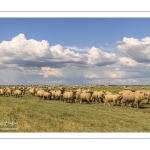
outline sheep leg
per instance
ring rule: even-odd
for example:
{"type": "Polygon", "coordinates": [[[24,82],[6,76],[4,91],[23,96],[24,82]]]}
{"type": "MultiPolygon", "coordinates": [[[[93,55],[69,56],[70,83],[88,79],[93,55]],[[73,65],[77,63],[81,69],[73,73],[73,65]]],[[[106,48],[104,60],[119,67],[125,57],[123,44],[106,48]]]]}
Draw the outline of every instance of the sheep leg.
{"type": "Polygon", "coordinates": [[[116,100],[113,105],[114,106],[118,105],[117,104],[116,100]]]}
{"type": "Polygon", "coordinates": [[[140,101],[138,101],[137,104],[137,108],[139,108],[140,101]]]}
{"type": "Polygon", "coordinates": [[[104,102],[103,98],[102,97],[101,99],[100,99],[103,104],[104,102]]]}
{"type": "Polygon", "coordinates": [[[150,99],[148,99],[147,104],[149,104],[150,103],[150,99]]]}
{"type": "Polygon", "coordinates": [[[80,103],[82,103],[82,99],[80,99],[80,103]]]}

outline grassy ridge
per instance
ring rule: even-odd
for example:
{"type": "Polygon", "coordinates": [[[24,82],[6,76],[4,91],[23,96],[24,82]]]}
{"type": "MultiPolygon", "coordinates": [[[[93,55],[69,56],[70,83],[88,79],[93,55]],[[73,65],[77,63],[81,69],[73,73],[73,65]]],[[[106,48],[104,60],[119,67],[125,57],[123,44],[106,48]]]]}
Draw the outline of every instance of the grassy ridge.
{"type": "MultiPolygon", "coordinates": [[[[7,121],[8,122],[17,122],[17,125],[11,126],[18,129],[14,131],[12,130],[5,130],[3,129],[12,127],[8,125],[4,125],[0,124],[0,131],[3,132],[150,132],[150,105],[144,105],[147,107],[138,108],[140,109],[135,108],[115,106],[110,107],[106,105],[105,107],[103,103],[95,104],[88,104],[82,103],[84,104],[74,103],[76,104],[68,103],[63,103],[62,101],[48,100],[39,100],[37,97],[31,96],[28,93],[21,98],[15,98],[12,96],[8,97],[4,97],[0,96],[0,123],[7,121]]],[[[109,89],[109,91],[117,92],[123,89],[109,89]]]]}

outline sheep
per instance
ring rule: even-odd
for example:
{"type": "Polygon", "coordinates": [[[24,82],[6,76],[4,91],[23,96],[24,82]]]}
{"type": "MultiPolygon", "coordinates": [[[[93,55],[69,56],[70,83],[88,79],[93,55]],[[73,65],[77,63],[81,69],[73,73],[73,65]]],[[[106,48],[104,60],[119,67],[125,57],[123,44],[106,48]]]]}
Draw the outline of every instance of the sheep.
{"type": "Polygon", "coordinates": [[[68,102],[66,101],[70,102],[72,99],[72,102],[76,102],[74,100],[76,95],[74,94],[77,92],[73,91],[67,91],[63,93],[63,102],[68,102]]]}
{"type": "Polygon", "coordinates": [[[85,100],[86,100],[88,104],[89,102],[90,104],[91,97],[93,92],[88,92],[90,93],[81,93],[80,96],[80,103],[84,102],[82,101],[85,100]]]}
{"type": "Polygon", "coordinates": [[[122,101],[121,99],[122,106],[124,102],[125,104],[128,103],[130,107],[132,103],[132,105],[135,104],[137,105],[137,109],[138,108],[141,101],[145,99],[148,99],[148,94],[147,94],[142,91],[138,91],[132,92],[133,91],[129,91],[125,92],[120,92],[120,93],[122,96],[122,101]]]}
{"type": "Polygon", "coordinates": [[[46,91],[46,92],[43,93],[43,99],[48,100],[50,99],[51,95],[51,93],[46,91]]]}
{"type": "Polygon", "coordinates": [[[49,91],[55,89],[52,87],[47,87],[48,92],[49,91]]]}
{"type": "Polygon", "coordinates": [[[125,90],[118,93],[122,95],[121,104],[122,107],[124,103],[126,105],[128,103],[130,107],[131,105],[130,106],[131,102],[133,105],[134,99],[134,92],[133,92],[129,90],[125,90]]]}
{"type": "Polygon", "coordinates": [[[65,90],[65,87],[59,87],[60,90],[63,91],[65,90]]]}
{"type": "Polygon", "coordinates": [[[16,86],[14,86],[12,87],[10,88],[14,90],[16,89],[16,86]]]}
{"type": "Polygon", "coordinates": [[[96,101],[97,102],[103,102],[104,97],[105,93],[104,91],[94,91],[91,98],[92,102],[96,101]]]}
{"type": "Polygon", "coordinates": [[[89,89],[86,88],[87,89],[81,91],[84,93],[89,92],[89,89]]]}
{"type": "Polygon", "coordinates": [[[148,96],[148,97],[147,100],[148,98],[147,104],[149,104],[150,102],[150,91],[145,91],[145,92],[148,96]]]}
{"type": "Polygon", "coordinates": [[[75,98],[75,102],[77,102],[80,98],[80,94],[83,92],[80,90],[76,90],[75,98]]]}
{"type": "Polygon", "coordinates": [[[12,95],[13,91],[13,89],[9,89],[11,88],[7,89],[7,93],[10,97],[12,95]]]}
{"type": "Polygon", "coordinates": [[[103,104],[105,95],[106,94],[105,91],[99,91],[98,94],[98,102],[102,102],[103,104]]]}
{"type": "Polygon", "coordinates": [[[135,92],[135,98],[134,102],[137,106],[137,108],[138,108],[141,101],[145,99],[148,99],[148,94],[146,94],[146,93],[142,91],[137,91],[139,92],[135,92]]]}
{"type": "Polygon", "coordinates": [[[60,99],[62,95],[62,92],[60,90],[56,90],[58,91],[55,91],[55,100],[57,96],[57,99],[60,99]]]}
{"type": "Polygon", "coordinates": [[[127,90],[131,90],[131,88],[127,86],[123,89],[127,90]]]}
{"type": "MultiPolygon", "coordinates": [[[[142,91],[149,96],[148,97],[147,100],[148,98],[147,104],[149,104],[150,102],[150,91],[142,90],[140,91],[142,91]]],[[[137,91],[138,91],[138,90],[137,89],[137,91]]]]}
{"type": "Polygon", "coordinates": [[[132,90],[128,87],[123,90],[132,90]]]}
{"type": "Polygon", "coordinates": [[[22,94],[25,94],[26,90],[26,88],[24,86],[22,89],[22,94]]]}
{"type": "Polygon", "coordinates": [[[35,93],[39,92],[37,91],[40,90],[44,90],[41,88],[37,88],[39,87],[35,88],[35,93]]]}
{"type": "Polygon", "coordinates": [[[51,94],[51,98],[49,99],[55,99],[55,95],[56,91],[54,90],[50,90],[51,94]]]}
{"type": "Polygon", "coordinates": [[[10,87],[5,87],[5,90],[8,90],[9,88],[10,87]]]}
{"type": "Polygon", "coordinates": [[[122,95],[118,94],[113,94],[115,95],[111,94],[107,94],[109,95],[105,95],[105,99],[104,106],[107,102],[110,107],[110,102],[114,102],[114,105],[117,105],[117,101],[120,101],[122,99],[122,95]]]}
{"type": "Polygon", "coordinates": [[[98,98],[98,91],[94,91],[91,98],[92,102],[96,101],[98,98]]]}
{"type": "Polygon", "coordinates": [[[113,93],[108,91],[107,91],[106,90],[105,95],[108,94],[106,95],[111,94],[113,93]]]}
{"type": "Polygon", "coordinates": [[[5,96],[6,92],[4,89],[0,89],[0,95],[5,96]]]}
{"type": "Polygon", "coordinates": [[[61,100],[63,97],[64,90],[58,90],[56,91],[55,92],[55,100],[59,99],[61,100]],[[57,96],[57,99],[56,98],[57,96]]]}
{"type": "Polygon", "coordinates": [[[27,87],[27,90],[30,90],[31,88],[32,87],[27,87]]]}
{"type": "Polygon", "coordinates": [[[38,95],[39,99],[42,99],[43,97],[43,95],[45,91],[43,90],[38,90],[37,93],[37,97],[38,95]]]}
{"type": "Polygon", "coordinates": [[[22,90],[19,89],[14,91],[14,96],[17,98],[22,97],[22,90]]]}
{"type": "Polygon", "coordinates": [[[82,91],[82,88],[79,88],[75,91],[82,91]]]}
{"type": "Polygon", "coordinates": [[[34,88],[30,88],[29,92],[31,95],[35,95],[36,91],[37,90],[33,87],[34,88]]]}

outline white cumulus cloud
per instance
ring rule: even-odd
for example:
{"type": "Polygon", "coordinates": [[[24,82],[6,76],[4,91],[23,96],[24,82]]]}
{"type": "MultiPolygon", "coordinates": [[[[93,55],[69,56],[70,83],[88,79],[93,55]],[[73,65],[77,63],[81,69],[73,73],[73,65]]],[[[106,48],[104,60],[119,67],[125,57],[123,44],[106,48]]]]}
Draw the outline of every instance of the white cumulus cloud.
{"type": "Polygon", "coordinates": [[[48,83],[49,84],[53,83],[54,84],[115,84],[145,84],[150,83],[149,77],[150,75],[150,37],[146,37],[140,40],[135,38],[129,38],[125,37],[122,41],[117,41],[118,52],[107,51],[107,50],[95,47],[87,48],[80,48],[76,46],[63,46],[59,44],[55,45],[50,45],[50,43],[46,40],[39,41],[35,39],[27,39],[24,34],[20,33],[20,34],[13,38],[9,41],[2,41],[0,44],[0,74],[1,84],[7,83],[14,84],[23,83],[44,84],[48,83]]]}
{"type": "Polygon", "coordinates": [[[41,67],[42,72],[39,74],[42,74],[44,78],[48,78],[50,76],[54,76],[58,77],[62,76],[62,74],[60,70],[58,69],[47,67],[41,67]]]}
{"type": "Polygon", "coordinates": [[[117,41],[117,47],[119,51],[128,57],[130,57],[136,61],[139,62],[143,63],[146,62],[150,62],[150,38],[148,37],[141,39],[141,40],[133,38],[128,38],[124,37],[122,41],[117,41]]]}
{"type": "Polygon", "coordinates": [[[88,62],[89,64],[94,65],[101,66],[110,65],[117,62],[118,60],[118,59],[115,53],[112,53],[104,52],[100,49],[95,47],[93,47],[89,50],[88,54],[89,53],[87,56],[88,56],[88,62]]]}

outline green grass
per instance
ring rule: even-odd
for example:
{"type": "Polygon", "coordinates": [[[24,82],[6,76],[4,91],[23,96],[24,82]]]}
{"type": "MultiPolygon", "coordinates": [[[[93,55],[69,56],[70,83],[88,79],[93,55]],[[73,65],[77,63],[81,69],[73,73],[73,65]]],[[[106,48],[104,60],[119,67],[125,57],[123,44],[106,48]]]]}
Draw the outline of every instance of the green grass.
{"type": "MultiPolygon", "coordinates": [[[[0,131],[3,132],[150,132],[150,105],[146,104],[144,106],[146,107],[136,108],[131,108],[127,106],[110,106],[106,105],[106,106],[102,103],[97,103],[90,104],[82,103],[84,104],[76,103],[63,103],[62,101],[48,100],[40,100],[35,96],[31,96],[28,92],[21,98],[16,98],[12,96],[8,97],[4,97],[0,96],[0,131]],[[1,124],[6,121],[9,122],[16,122],[19,124],[13,126],[5,125],[1,124]],[[10,128],[10,130],[5,130],[5,128],[10,128]],[[12,130],[12,128],[16,128],[16,130],[12,130]]],[[[116,94],[118,91],[124,90],[116,87],[114,88],[105,89],[116,94]]],[[[95,89],[91,90],[97,90],[102,89],[102,87],[95,89]]]]}

